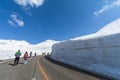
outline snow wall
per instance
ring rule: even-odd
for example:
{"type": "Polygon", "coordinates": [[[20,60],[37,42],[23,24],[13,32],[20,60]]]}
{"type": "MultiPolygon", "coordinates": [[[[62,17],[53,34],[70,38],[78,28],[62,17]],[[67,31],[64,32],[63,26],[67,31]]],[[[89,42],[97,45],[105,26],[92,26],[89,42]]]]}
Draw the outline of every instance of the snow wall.
{"type": "Polygon", "coordinates": [[[119,80],[120,78],[120,19],[117,19],[117,20],[109,24],[97,32],[97,33],[81,37],[77,38],[62,42],[58,43],[53,45],[52,50],[52,52],[51,57],[56,60],[72,65],[76,67],[91,71],[96,73],[101,74],[105,76],[107,76],[111,78],[115,78],[119,80]]]}

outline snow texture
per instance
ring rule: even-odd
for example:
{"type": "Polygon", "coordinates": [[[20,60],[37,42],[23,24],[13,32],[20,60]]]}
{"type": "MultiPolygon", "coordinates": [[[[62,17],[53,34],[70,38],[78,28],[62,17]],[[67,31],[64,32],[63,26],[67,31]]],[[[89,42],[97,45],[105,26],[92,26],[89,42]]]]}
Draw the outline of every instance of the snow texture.
{"type": "Polygon", "coordinates": [[[16,52],[16,51],[21,50],[22,54],[22,57],[26,50],[27,51],[28,51],[29,54],[31,50],[33,52],[33,56],[36,51],[37,55],[41,55],[43,53],[51,53],[51,49],[52,45],[56,43],[58,41],[51,40],[47,40],[38,44],[35,45],[31,44],[27,43],[29,42],[24,41],[10,40],[0,40],[0,60],[3,60],[12,58],[16,57],[14,56],[16,52]]]}
{"type": "Polygon", "coordinates": [[[90,71],[107,76],[111,78],[114,78],[120,80],[120,19],[118,19],[109,24],[104,27],[96,33],[89,35],[84,36],[72,39],[58,43],[54,44],[52,47],[52,52],[51,57],[56,60],[72,65],[77,67],[80,68],[90,71]]]}

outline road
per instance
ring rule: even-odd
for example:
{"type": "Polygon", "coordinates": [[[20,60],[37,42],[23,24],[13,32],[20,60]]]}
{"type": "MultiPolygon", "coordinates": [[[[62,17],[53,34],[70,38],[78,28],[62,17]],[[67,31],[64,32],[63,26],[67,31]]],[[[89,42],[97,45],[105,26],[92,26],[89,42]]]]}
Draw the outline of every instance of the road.
{"type": "Polygon", "coordinates": [[[23,64],[23,59],[21,59],[19,64],[17,66],[13,66],[13,61],[11,61],[4,63],[0,64],[0,80],[95,80],[99,80],[101,79],[88,75],[90,74],[82,73],[81,73],[77,71],[72,70],[63,66],[61,66],[51,62],[51,61],[46,60],[44,57],[40,56],[40,57],[36,59],[37,58],[33,58],[32,60],[29,59],[27,64],[23,64]],[[33,79],[33,75],[35,78],[33,79]]]}
{"type": "Polygon", "coordinates": [[[27,64],[22,63],[25,61],[22,59],[21,59],[18,65],[14,66],[13,63],[14,61],[13,60],[11,61],[0,64],[0,80],[33,80],[30,78],[32,78],[34,67],[35,59],[31,60],[29,60],[27,64]]]}
{"type": "Polygon", "coordinates": [[[84,73],[80,73],[80,72],[69,69],[63,66],[58,65],[49,61],[42,57],[41,57],[39,61],[43,68],[45,72],[48,77],[49,80],[101,80],[99,79],[84,73]]]}

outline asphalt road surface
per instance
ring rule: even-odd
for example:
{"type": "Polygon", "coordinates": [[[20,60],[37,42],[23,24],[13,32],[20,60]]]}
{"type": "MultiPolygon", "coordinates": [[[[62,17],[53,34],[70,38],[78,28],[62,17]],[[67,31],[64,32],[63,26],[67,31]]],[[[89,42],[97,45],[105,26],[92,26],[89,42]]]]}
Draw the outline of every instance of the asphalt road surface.
{"type": "Polygon", "coordinates": [[[94,77],[87,74],[81,73],[67,68],[63,66],[58,65],[49,61],[42,57],[39,59],[39,61],[45,72],[49,80],[101,80],[99,79],[94,77]]]}
{"type": "Polygon", "coordinates": [[[41,57],[36,58],[38,59],[34,58],[32,60],[28,59],[28,63],[27,64],[23,64],[24,60],[23,62],[23,59],[21,59],[19,64],[15,66],[13,66],[13,61],[11,61],[0,64],[0,80],[100,80],[99,78],[91,76],[91,75],[83,73],[80,73],[80,72],[69,69],[63,66],[61,66],[51,62],[51,61],[46,60],[44,57],[40,56],[41,57]],[[32,77],[35,76],[35,78],[32,77]]]}

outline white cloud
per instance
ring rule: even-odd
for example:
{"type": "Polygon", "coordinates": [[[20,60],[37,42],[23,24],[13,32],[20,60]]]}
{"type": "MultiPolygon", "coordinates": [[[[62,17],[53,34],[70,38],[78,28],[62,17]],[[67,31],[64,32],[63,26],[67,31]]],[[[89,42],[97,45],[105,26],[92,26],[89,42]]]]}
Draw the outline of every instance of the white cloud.
{"type": "Polygon", "coordinates": [[[16,3],[24,7],[30,5],[31,7],[35,7],[33,6],[38,7],[42,5],[43,5],[44,1],[45,0],[14,0],[16,3]]]}
{"type": "Polygon", "coordinates": [[[11,18],[12,19],[8,20],[8,23],[12,25],[13,26],[22,26],[20,27],[24,26],[24,21],[21,20],[17,15],[18,14],[13,14],[12,13],[11,18]]]}
{"type": "Polygon", "coordinates": [[[118,7],[120,6],[120,0],[115,0],[112,4],[108,5],[104,5],[101,9],[95,12],[94,11],[94,15],[98,15],[111,8],[118,7]]]}
{"type": "Polygon", "coordinates": [[[32,13],[30,11],[30,7],[24,7],[25,13],[29,15],[30,16],[32,16],[32,13]]]}
{"type": "Polygon", "coordinates": [[[7,22],[13,26],[17,26],[10,20],[8,20],[9,21],[7,22]]]}

